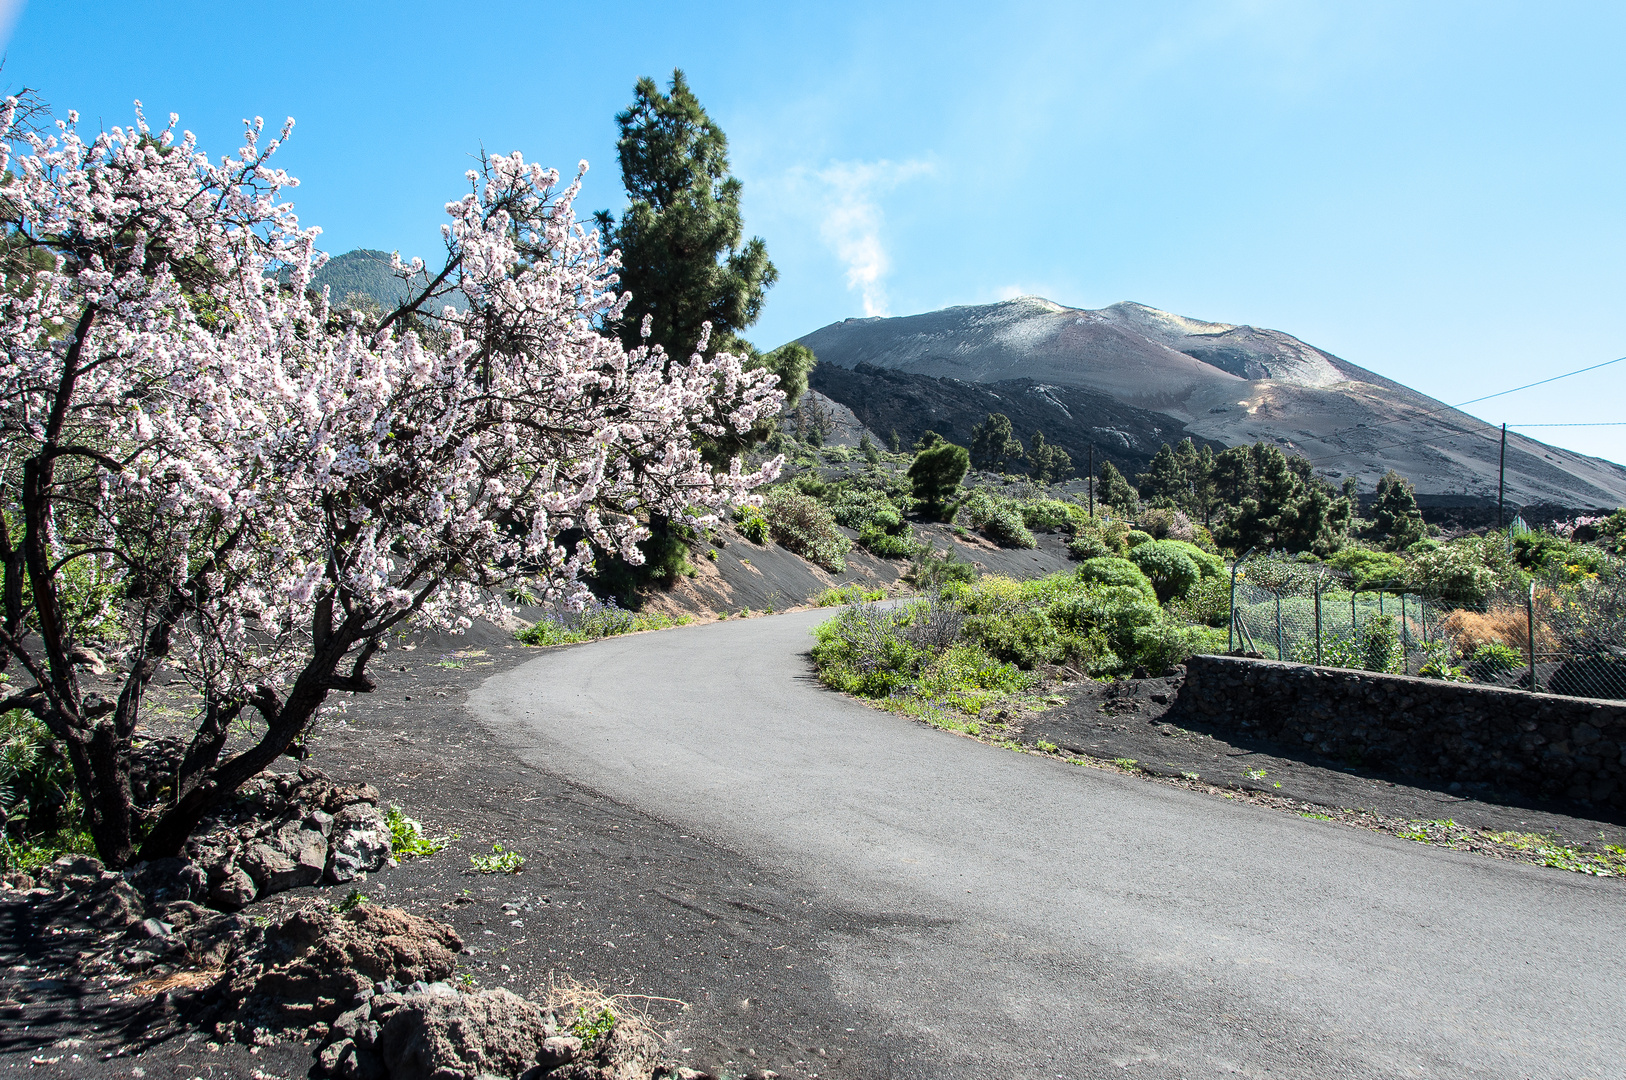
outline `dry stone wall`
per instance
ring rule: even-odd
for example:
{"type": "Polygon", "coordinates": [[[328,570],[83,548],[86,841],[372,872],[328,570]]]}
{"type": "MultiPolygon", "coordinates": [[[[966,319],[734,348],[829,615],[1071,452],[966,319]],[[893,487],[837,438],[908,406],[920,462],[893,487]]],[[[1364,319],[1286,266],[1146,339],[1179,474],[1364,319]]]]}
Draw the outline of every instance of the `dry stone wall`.
{"type": "Polygon", "coordinates": [[[1230,732],[1302,747],[1321,756],[1433,782],[1484,783],[1531,798],[1574,800],[1617,810],[1626,809],[1626,703],[1566,697],[1426,679],[1223,656],[1192,656],[1174,712],[1193,722],[1230,732]]]}

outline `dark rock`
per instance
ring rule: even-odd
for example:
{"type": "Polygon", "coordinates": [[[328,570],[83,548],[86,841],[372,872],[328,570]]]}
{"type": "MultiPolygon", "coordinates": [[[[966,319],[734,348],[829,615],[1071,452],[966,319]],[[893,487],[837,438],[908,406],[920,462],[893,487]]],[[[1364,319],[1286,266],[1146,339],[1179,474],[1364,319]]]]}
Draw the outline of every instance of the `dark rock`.
{"type": "Polygon", "coordinates": [[[382,813],[372,803],[358,802],[340,808],[334,821],[326,872],[327,880],[338,883],[347,882],[383,866],[390,860],[392,847],[391,833],[382,813]]]}
{"type": "Polygon", "coordinates": [[[211,889],[209,898],[211,903],[223,910],[234,911],[246,905],[254,900],[258,891],[252,878],[242,869],[234,866],[228,866],[220,880],[211,889]]]}
{"type": "MultiPolygon", "coordinates": [[[[470,1080],[487,1074],[514,1077],[540,1064],[550,1025],[542,1007],[501,988],[473,993],[417,993],[406,998],[379,1028],[377,1048],[391,1080],[470,1080]]],[[[571,1058],[580,1051],[580,1040],[570,1040],[576,1043],[571,1058]]]]}
{"type": "Polygon", "coordinates": [[[164,904],[175,900],[192,901],[203,899],[209,890],[206,872],[190,860],[172,857],[142,863],[133,868],[130,877],[131,883],[155,904],[164,904]]]}
{"type": "Polygon", "coordinates": [[[226,994],[242,1012],[257,1000],[270,1014],[284,1013],[302,1020],[331,1022],[349,1009],[362,991],[370,991],[377,981],[442,981],[452,974],[461,941],[449,927],[393,909],[364,905],[342,915],[323,910],[298,911],[267,929],[250,962],[233,973],[226,994]]]}

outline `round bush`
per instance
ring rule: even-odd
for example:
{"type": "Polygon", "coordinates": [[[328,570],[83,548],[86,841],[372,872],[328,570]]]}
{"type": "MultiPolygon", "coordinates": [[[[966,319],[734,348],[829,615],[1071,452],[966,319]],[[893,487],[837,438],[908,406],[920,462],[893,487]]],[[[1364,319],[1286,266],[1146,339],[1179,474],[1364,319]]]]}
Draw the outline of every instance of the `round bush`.
{"type": "Polygon", "coordinates": [[[1156,600],[1156,590],[1141,569],[1129,560],[1107,556],[1087,559],[1076,571],[1076,578],[1081,582],[1113,586],[1124,586],[1138,589],[1149,599],[1156,600]]]}
{"type": "Polygon", "coordinates": [[[1133,547],[1129,554],[1129,561],[1133,562],[1151,582],[1161,603],[1184,596],[1195,586],[1202,576],[1199,566],[1182,547],[1181,542],[1164,540],[1145,543],[1133,547]]]}
{"type": "Polygon", "coordinates": [[[845,555],[853,543],[837,529],[835,521],[815,499],[787,488],[778,488],[769,495],[764,504],[763,510],[773,537],[788,549],[831,572],[839,572],[845,569],[845,555]]]}
{"type": "Polygon", "coordinates": [[[1125,543],[1131,548],[1153,541],[1153,537],[1148,533],[1137,529],[1132,529],[1127,534],[1125,538],[1125,543]]]}
{"type": "Polygon", "coordinates": [[[1092,532],[1080,532],[1068,544],[1068,551],[1071,558],[1080,561],[1112,555],[1112,551],[1099,534],[1092,532]]]}
{"type": "Polygon", "coordinates": [[[988,538],[1005,547],[1026,548],[1033,548],[1037,546],[1035,538],[1024,524],[1022,514],[1013,507],[1001,506],[994,509],[982,525],[982,531],[988,538]]]}

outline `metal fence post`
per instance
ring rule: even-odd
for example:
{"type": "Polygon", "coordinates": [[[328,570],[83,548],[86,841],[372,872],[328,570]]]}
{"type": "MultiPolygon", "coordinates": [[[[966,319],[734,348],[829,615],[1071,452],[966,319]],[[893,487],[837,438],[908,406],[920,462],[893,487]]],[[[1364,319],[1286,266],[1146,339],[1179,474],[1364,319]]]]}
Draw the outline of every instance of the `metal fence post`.
{"type": "Polygon", "coordinates": [[[1315,638],[1315,653],[1316,663],[1319,667],[1323,663],[1322,644],[1322,610],[1321,599],[1322,583],[1319,579],[1315,582],[1314,591],[1315,638]]]}
{"type": "Polygon", "coordinates": [[[1283,638],[1281,612],[1281,597],[1279,591],[1275,598],[1275,612],[1277,655],[1277,661],[1283,660],[1283,638]]]}
{"type": "Polygon", "coordinates": [[[1409,653],[1409,630],[1406,615],[1406,593],[1403,591],[1399,593],[1401,634],[1403,654],[1409,653]]]}
{"type": "Polygon", "coordinates": [[[1235,642],[1237,613],[1235,600],[1237,575],[1241,564],[1240,559],[1233,563],[1231,574],[1228,629],[1228,652],[1234,652],[1236,648],[1235,642]]]}
{"type": "Polygon", "coordinates": [[[1535,628],[1534,609],[1535,582],[1531,581],[1527,598],[1527,623],[1528,659],[1531,691],[1535,692],[1539,689],[1537,684],[1535,628]]]}

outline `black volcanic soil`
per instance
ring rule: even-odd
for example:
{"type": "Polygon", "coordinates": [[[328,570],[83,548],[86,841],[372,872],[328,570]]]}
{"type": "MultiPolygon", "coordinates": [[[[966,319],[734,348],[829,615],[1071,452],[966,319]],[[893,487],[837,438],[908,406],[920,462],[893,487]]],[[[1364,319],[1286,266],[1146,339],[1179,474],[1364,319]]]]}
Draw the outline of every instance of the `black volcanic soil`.
{"type": "Polygon", "coordinates": [[[1078,681],[1056,687],[1065,703],[1042,711],[1020,713],[1009,718],[1010,736],[1031,747],[1042,740],[1068,752],[1106,761],[1132,761],[1136,770],[1160,778],[1258,795],[1313,807],[1362,811],[1405,822],[1450,819],[1469,828],[1550,834],[1577,848],[1594,849],[1599,843],[1626,844],[1626,821],[1584,805],[1534,802],[1478,784],[1431,787],[1404,777],[1354,768],[1292,746],[1242,737],[1193,723],[1176,708],[1183,668],[1168,677],[1100,682],[1078,681]]]}
{"type": "MultiPolygon", "coordinates": [[[[535,993],[557,972],[598,985],[646,1011],[668,1036],[669,1056],[697,1068],[740,1076],[767,1067],[786,1077],[883,1077],[916,1047],[856,1007],[822,973],[820,961],[830,943],[887,932],[887,927],[825,909],[804,884],[756,866],[746,857],[518,761],[462,709],[468,691],[533,654],[484,626],[464,638],[391,651],[376,664],[381,690],[356,698],[324,723],[309,763],[339,780],[371,782],[434,835],[450,836],[443,852],[378,872],[358,888],[372,900],[450,923],[468,946],[460,967],[481,985],[535,993]],[[495,844],[525,855],[525,868],[513,875],[474,874],[469,859],[495,844]],[[499,910],[504,901],[530,908],[517,918],[499,910]]],[[[1009,734],[1031,746],[1042,740],[1097,759],[1132,758],[1150,780],[1245,792],[1289,812],[1316,807],[1369,809],[1404,820],[1452,818],[1466,826],[1554,833],[1578,847],[1626,838],[1620,823],[1591,820],[1572,807],[1539,807],[1498,801],[1494,792],[1434,790],[1304,757],[1290,748],[1244,742],[1169,722],[1179,678],[1061,684],[1065,705],[1008,717],[1009,734]]],[[[0,1073],[63,1077],[300,1077],[310,1068],[312,1045],[288,1042],[254,1050],[194,1032],[143,1042],[174,1024],[160,999],[127,997],[76,976],[72,959],[88,941],[47,924],[16,891],[0,894],[0,1073]]],[[[352,885],[294,890],[249,909],[312,893],[338,902],[352,885]]]]}
{"type": "MultiPolygon", "coordinates": [[[[381,690],[357,697],[321,731],[308,764],[340,779],[370,782],[433,835],[452,835],[443,852],[377,872],[358,888],[372,900],[454,925],[468,948],[460,966],[483,987],[505,987],[522,994],[546,987],[550,973],[568,974],[642,1007],[669,1035],[670,1057],[694,1067],[739,1076],[767,1067],[786,1077],[883,1077],[912,1046],[858,1011],[820,974],[823,943],[881,932],[886,928],[817,907],[799,885],[763,871],[741,856],[517,761],[464,711],[460,702],[478,682],[534,654],[487,631],[470,641],[388,653],[377,666],[381,690]],[[525,868],[513,876],[471,872],[470,855],[489,853],[494,842],[526,856],[525,868]],[[519,922],[498,910],[505,900],[530,904],[519,922]]],[[[313,1046],[287,1043],[260,1049],[215,1044],[196,1032],[140,1049],[139,1037],[167,1020],[151,999],[123,1000],[73,975],[72,957],[81,944],[32,918],[20,893],[0,893],[0,1074],[75,1077],[305,1076],[313,1046]]],[[[325,895],[338,902],[352,885],[295,890],[280,896],[325,895]]]]}

